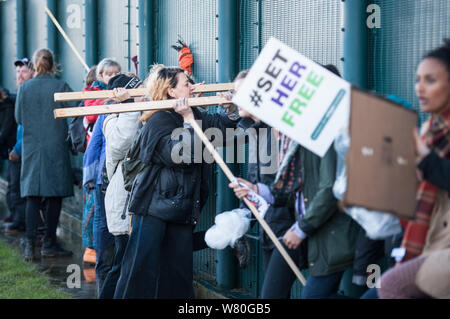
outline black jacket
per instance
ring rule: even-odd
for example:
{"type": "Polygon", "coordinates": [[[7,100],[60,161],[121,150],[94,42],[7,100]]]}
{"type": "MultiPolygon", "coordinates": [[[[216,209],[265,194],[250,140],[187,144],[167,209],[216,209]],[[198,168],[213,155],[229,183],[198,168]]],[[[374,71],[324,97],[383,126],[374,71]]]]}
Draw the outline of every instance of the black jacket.
{"type": "MultiPolygon", "coordinates": [[[[197,224],[201,210],[207,199],[209,187],[208,180],[211,170],[211,165],[198,158],[194,158],[195,143],[202,145],[202,153],[196,156],[203,154],[203,146],[200,139],[194,142],[195,134],[192,128],[186,128],[188,133],[186,142],[191,144],[191,154],[182,154],[188,157],[189,161],[177,163],[171,155],[181,141],[172,139],[172,132],[178,128],[183,128],[183,117],[172,110],[157,112],[149,119],[143,128],[142,132],[139,159],[148,166],[137,177],[132,193],[129,212],[140,215],[151,215],[168,222],[188,224],[197,224]]],[[[235,128],[238,121],[232,121],[224,114],[211,114],[193,109],[195,118],[202,121],[202,130],[214,127],[220,129],[225,137],[225,128],[235,128]]],[[[180,154],[187,149],[179,149],[180,154]]]]}
{"type": "Polygon", "coordinates": [[[450,197],[450,160],[448,159],[439,157],[435,151],[431,151],[425,158],[424,157],[417,167],[422,171],[424,179],[442,189],[447,190],[450,197]]]}
{"type": "Polygon", "coordinates": [[[15,95],[10,95],[8,91],[3,89],[6,94],[6,98],[0,104],[0,158],[4,159],[8,158],[9,151],[13,148],[16,142],[16,136],[17,124],[14,117],[15,95]]]}
{"type": "MultiPolygon", "coordinates": [[[[254,184],[261,183],[270,186],[276,177],[277,169],[277,153],[278,147],[277,142],[274,138],[271,127],[262,122],[255,123],[246,119],[240,122],[238,125],[246,131],[246,141],[249,145],[249,155],[247,175],[247,180],[254,184]]],[[[265,215],[265,220],[277,237],[282,237],[286,232],[295,222],[295,213],[294,208],[286,205],[276,206],[278,205],[271,205],[265,215]]],[[[260,231],[261,244],[263,249],[273,249],[274,245],[261,226],[260,231]]],[[[245,203],[241,202],[241,207],[246,207],[245,203]]]]}

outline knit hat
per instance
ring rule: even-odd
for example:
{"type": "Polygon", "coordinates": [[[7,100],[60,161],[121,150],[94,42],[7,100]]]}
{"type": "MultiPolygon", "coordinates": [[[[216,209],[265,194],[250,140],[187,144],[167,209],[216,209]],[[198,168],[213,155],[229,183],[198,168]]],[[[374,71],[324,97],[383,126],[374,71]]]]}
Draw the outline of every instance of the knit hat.
{"type": "Polygon", "coordinates": [[[194,61],[193,56],[190,49],[180,37],[176,45],[172,45],[172,49],[173,47],[177,52],[178,50],[178,59],[180,68],[188,72],[189,76],[191,76],[193,72],[193,67],[194,61]]]}
{"type": "Polygon", "coordinates": [[[143,82],[138,79],[139,78],[130,77],[126,75],[122,74],[119,74],[109,80],[108,85],[108,90],[111,90],[115,88],[119,88],[132,89],[137,88],[143,82]]]}

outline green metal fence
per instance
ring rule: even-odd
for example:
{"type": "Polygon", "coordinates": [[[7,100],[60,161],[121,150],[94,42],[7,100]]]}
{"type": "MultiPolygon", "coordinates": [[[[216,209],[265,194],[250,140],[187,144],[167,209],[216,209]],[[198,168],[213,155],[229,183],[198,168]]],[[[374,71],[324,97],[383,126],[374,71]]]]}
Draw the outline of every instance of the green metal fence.
{"type": "MultiPolygon", "coordinates": [[[[84,85],[85,70],[46,16],[43,7],[48,5],[79,51],[91,65],[106,57],[113,57],[121,64],[124,72],[136,72],[131,58],[144,51],[146,55],[138,60],[148,62],[139,64],[139,74],[143,77],[153,62],[169,65],[178,65],[177,52],[171,48],[180,35],[190,47],[194,56],[194,78],[199,82],[214,83],[218,81],[220,66],[218,47],[223,35],[219,35],[220,0],[0,0],[0,43],[3,50],[0,59],[0,85],[15,92],[15,85],[13,61],[19,56],[31,56],[35,49],[50,47],[55,53],[62,70],[61,77],[75,90],[81,90],[84,85]],[[148,16],[142,14],[144,6],[148,16]]],[[[340,1],[336,0],[228,0],[236,1],[238,12],[235,23],[239,24],[235,40],[239,58],[238,65],[239,70],[250,68],[270,36],[276,37],[319,63],[333,63],[342,72],[345,64],[353,61],[343,61],[344,6],[355,0],[340,1]]],[[[421,57],[426,51],[441,44],[442,38],[450,35],[450,2],[446,0],[366,0],[360,0],[367,4],[377,4],[381,10],[381,28],[367,29],[368,44],[367,77],[369,89],[385,94],[396,94],[411,102],[418,109],[414,91],[414,78],[415,68],[421,57]]],[[[233,287],[248,296],[259,297],[263,277],[262,256],[258,238],[259,229],[257,224],[247,235],[251,248],[251,262],[247,269],[238,271],[233,287]]],[[[227,262],[215,251],[210,248],[194,253],[194,269],[197,277],[214,282],[219,262],[227,262]]],[[[213,224],[221,198],[218,194],[226,189],[226,185],[217,184],[217,168],[210,178],[210,196],[202,215],[202,219],[196,230],[204,230],[213,224]]],[[[76,197],[65,200],[65,207],[74,215],[81,219],[81,191],[76,190],[76,197]]],[[[297,281],[292,290],[292,297],[299,298],[302,289],[297,281]]],[[[237,175],[246,177],[247,164],[237,166],[237,175]]],[[[72,166],[81,167],[82,156],[72,157],[72,166]]],[[[209,112],[216,112],[216,108],[210,108],[209,112]]],[[[421,120],[427,115],[421,113],[421,120]]]]}
{"type": "MultiPolygon", "coordinates": [[[[424,0],[420,1],[411,0],[395,1],[384,1],[378,0],[373,2],[379,5],[381,9],[381,28],[372,30],[369,40],[369,79],[370,89],[385,94],[395,94],[412,103],[415,109],[419,111],[419,104],[414,92],[415,70],[422,56],[429,50],[441,46],[443,37],[450,37],[450,1],[443,0],[431,1],[424,0]]],[[[426,118],[427,114],[420,112],[420,120],[422,121],[426,118]]]]}

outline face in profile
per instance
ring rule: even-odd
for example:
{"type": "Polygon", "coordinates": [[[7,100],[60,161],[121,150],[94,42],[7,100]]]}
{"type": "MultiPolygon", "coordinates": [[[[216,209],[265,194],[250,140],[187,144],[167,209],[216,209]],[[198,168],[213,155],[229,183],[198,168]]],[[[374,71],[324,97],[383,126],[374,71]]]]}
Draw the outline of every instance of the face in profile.
{"type": "Polygon", "coordinates": [[[173,88],[168,89],[168,93],[171,97],[176,99],[181,98],[192,98],[195,88],[190,82],[185,74],[181,72],[180,72],[176,74],[177,80],[177,85],[173,88]]]}
{"type": "Polygon", "coordinates": [[[105,84],[108,84],[110,79],[114,77],[119,74],[120,74],[120,72],[119,68],[113,66],[106,69],[101,73],[99,74],[98,79],[99,80],[105,84]]]}
{"type": "MultiPolygon", "coordinates": [[[[238,106],[239,116],[242,118],[247,118],[251,117],[251,114],[247,112],[247,111],[242,108],[238,106]]],[[[241,86],[245,80],[245,78],[240,78],[242,79],[235,80],[234,85],[235,83],[235,94],[237,94],[241,86]]]]}
{"type": "Polygon", "coordinates": [[[33,73],[26,64],[21,66],[17,66],[16,69],[16,78],[17,86],[19,86],[25,82],[33,77],[33,73]]]}
{"type": "Polygon", "coordinates": [[[421,111],[438,114],[450,107],[450,75],[445,66],[441,61],[433,58],[427,58],[422,61],[417,68],[416,77],[415,91],[420,103],[421,111]]]}

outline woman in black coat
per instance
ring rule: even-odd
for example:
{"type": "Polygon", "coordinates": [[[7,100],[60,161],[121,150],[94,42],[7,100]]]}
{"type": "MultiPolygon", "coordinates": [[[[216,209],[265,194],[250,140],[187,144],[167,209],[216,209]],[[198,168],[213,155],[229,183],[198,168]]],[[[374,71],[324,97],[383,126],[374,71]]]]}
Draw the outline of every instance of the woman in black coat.
{"type": "Polygon", "coordinates": [[[225,137],[225,128],[235,128],[239,118],[238,114],[211,114],[189,107],[187,98],[193,97],[194,87],[182,69],[159,65],[152,68],[147,85],[150,89],[149,94],[152,100],[179,99],[173,110],[155,112],[146,122],[141,134],[139,159],[147,166],[137,177],[132,192],[129,210],[132,215],[132,229],[123,260],[120,277],[117,284],[114,298],[193,298],[193,228],[199,219],[201,210],[208,197],[210,166],[201,159],[203,148],[201,154],[194,154],[194,139],[195,135],[189,123],[192,119],[201,120],[203,130],[214,127],[219,129],[225,137]],[[183,131],[182,140],[172,137],[177,129],[183,131]]]}

